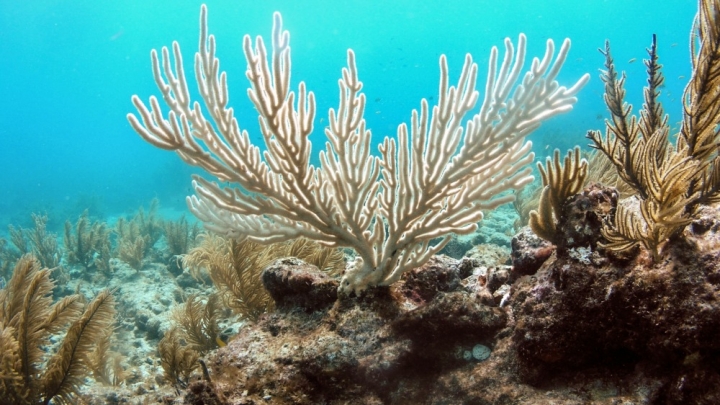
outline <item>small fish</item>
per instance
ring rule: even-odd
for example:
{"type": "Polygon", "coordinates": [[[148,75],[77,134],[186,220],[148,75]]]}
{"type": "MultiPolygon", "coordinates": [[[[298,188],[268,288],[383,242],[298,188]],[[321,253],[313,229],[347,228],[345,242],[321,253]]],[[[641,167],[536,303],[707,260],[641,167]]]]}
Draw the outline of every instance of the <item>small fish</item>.
{"type": "Polygon", "coordinates": [[[676,47],[677,45],[677,43],[673,43],[672,42],[671,47],[676,47]]]}
{"type": "Polygon", "coordinates": [[[109,39],[110,41],[114,41],[121,37],[124,33],[124,29],[121,27],[119,31],[112,35],[109,39]]]}
{"type": "Polygon", "coordinates": [[[680,75],[679,77],[678,75],[678,79],[685,79],[685,76],[684,75],[680,75]]]}
{"type": "Polygon", "coordinates": [[[381,100],[381,99],[379,96],[377,99],[376,97],[374,101],[376,102],[380,102],[381,100]]]}
{"type": "Polygon", "coordinates": [[[632,58],[627,62],[631,64],[635,62],[636,60],[636,58],[632,58]]]}
{"type": "Polygon", "coordinates": [[[220,336],[216,336],[216,342],[218,346],[222,348],[223,347],[227,346],[227,344],[220,336]]]}

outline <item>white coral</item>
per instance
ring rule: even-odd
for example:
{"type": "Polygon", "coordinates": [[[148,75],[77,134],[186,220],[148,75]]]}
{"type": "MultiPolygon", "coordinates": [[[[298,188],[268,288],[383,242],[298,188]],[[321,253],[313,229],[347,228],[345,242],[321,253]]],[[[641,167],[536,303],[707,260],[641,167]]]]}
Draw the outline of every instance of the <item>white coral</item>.
{"type": "Polygon", "coordinates": [[[128,113],[130,124],[145,140],[161,148],[176,151],[187,163],[201,167],[221,181],[234,185],[226,188],[197,176],[193,182],[197,195],[187,198],[191,210],[211,230],[264,243],[283,241],[302,236],[330,246],[354,248],[359,259],[343,278],[341,290],[358,292],[370,285],[390,285],[405,271],[425,262],[448,242],[451,234],[465,234],[475,231],[483,211],[513,200],[508,190],[518,189],[532,180],[528,165],[533,159],[531,144],[524,138],[544,120],[571,109],[578,91],[589,80],[586,74],[569,89],[555,81],[571,45],[566,39],[553,63],[554,43],[549,39],[543,60],[533,59],[532,65],[519,82],[525,57],[525,35],[520,35],[516,51],[509,39],[505,39],[505,57],[497,69],[498,49],[491,48],[484,98],[479,111],[463,122],[477,104],[479,93],[475,89],[478,66],[467,55],[457,86],[450,86],[445,55],[440,57],[440,83],[438,102],[431,110],[424,98],[418,111],[413,111],[410,126],[400,125],[396,139],[385,138],[379,148],[379,157],[371,154],[371,136],[363,117],[365,104],[352,50],[348,50],[348,66],[341,71],[339,107],[329,111],[326,148],[320,154],[320,167],[310,165],[311,142],[307,139],[313,129],[316,100],[301,81],[296,92],[290,90],[290,58],[289,33],[283,30],[280,13],[275,13],[270,59],[262,39],[244,38],[244,51],[248,62],[249,96],[256,108],[266,148],[263,152],[251,143],[247,131],[240,129],[228,102],[227,78],[215,56],[215,38],[207,32],[206,7],[201,8],[200,48],[195,57],[195,72],[205,109],[197,102],[191,103],[178,43],[173,43],[174,69],[167,48],[162,49],[162,68],[156,51],[151,52],[154,76],[170,112],[164,116],[157,99],[151,96],[148,108],[136,95],[132,98],[140,117],[128,113]]]}

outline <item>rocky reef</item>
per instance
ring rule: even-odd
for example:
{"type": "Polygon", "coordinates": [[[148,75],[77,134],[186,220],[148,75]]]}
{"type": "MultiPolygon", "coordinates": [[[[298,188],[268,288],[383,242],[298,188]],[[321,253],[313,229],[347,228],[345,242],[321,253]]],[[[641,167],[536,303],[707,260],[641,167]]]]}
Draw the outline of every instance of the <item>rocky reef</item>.
{"type": "Polygon", "coordinates": [[[591,238],[601,224],[600,218],[615,207],[613,190],[592,186],[566,202],[567,214],[562,216],[559,227],[566,243],[549,254],[532,243],[513,243],[513,257],[538,256],[544,260],[535,274],[522,274],[501,263],[489,266],[469,257],[459,260],[440,256],[407,274],[391,287],[375,287],[358,296],[336,295],[337,280],[296,259],[279,259],[264,271],[263,282],[276,304],[277,311],[262,316],[256,324],[245,326],[229,343],[207,359],[208,375],[190,382],[182,400],[187,404],[456,404],[578,404],[659,404],[720,403],[718,360],[720,309],[718,302],[720,210],[708,207],[670,244],[662,261],[652,263],[643,252],[628,260],[608,256],[591,238]]]}

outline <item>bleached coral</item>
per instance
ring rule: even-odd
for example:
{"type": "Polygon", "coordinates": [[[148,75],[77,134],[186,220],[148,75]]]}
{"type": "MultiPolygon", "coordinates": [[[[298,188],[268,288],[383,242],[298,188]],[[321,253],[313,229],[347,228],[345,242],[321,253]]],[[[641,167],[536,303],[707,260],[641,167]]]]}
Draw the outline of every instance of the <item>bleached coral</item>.
{"type": "Polygon", "coordinates": [[[554,59],[555,44],[549,39],[543,59],[534,58],[530,70],[523,75],[526,36],[520,35],[517,48],[506,38],[504,59],[498,67],[498,49],[492,47],[482,105],[471,117],[480,95],[475,89],[478,67],[468,54],[456,86],[450,86],[446,58],[440,57],[440,81],[438,103],[431,108],[423,98],[419,111],[413,111],[410,125],[400,125],[396,139],[385,137],[379,148],[379,157],[371,153],[371,136],[363,116],[366,101],[357,72],[353,50],[347,51],[348,66],[341,71],[339,107],[329,110],[326,149],[320,153],[320,167],[310,164],[311,142],[307,139],[313,129],[316,100],[301,81],[296,92],[290,90],[291,59],[288,32],[283,30],[280,13],[275,14],[270,56],[262,39],[245,36],[243,46],[248,63],[249,95],[257,110],[266,150],[251,144],[248,132],[240,128],[229,104],[227,77],[215,55],[215,38],[208,34],[205,5],[201,8],[200,49],[195,57],[195,73],[205,108],[190,99],[179,44],[173,43],[174,67],[167,48],[162,49],[162,66],[156,51],[151,52],[154,76],[169,111],[165,116],[155,96],[147,106],[136,95],[132,100],[140,116],[127,115],[132,127],[147,141],[160,148],[176,151],[186,163],[201,167],[221,181],[233,184],[232,189],[196,176],[193,183],[197,195],[187,198],[191,210],[211,230],[264,243],[283,241],[303,236],[331,247],[351,247],[358,255],[357,265],[346,272],[340,289],[357,292],[370,285],[390,285],[405,271],[425,262],[448,242],[451,234],[465,234],[475,231],[483,211],[513,200],[512,194],[503,192],[520,188],[533,180],[528,165],[533,159],[531,144],[524,138],[545,120],[572,108],[576,95],[589,78],[585,75],[568,89],[555,81],[569,51],[570,41],[566,39],[554,59]]]}

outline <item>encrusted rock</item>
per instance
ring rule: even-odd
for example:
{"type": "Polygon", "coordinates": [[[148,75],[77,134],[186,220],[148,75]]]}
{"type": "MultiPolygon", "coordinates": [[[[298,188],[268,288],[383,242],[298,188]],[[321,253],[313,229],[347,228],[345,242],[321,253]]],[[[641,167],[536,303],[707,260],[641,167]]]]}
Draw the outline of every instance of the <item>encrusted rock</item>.
{"type": "MultiPolygon", "coordinates": [[[[350,403],[354,404],[431,403],[436,400],[455,403],[468,403],[465,394],[460,392],[452,396],[433,393],[438,378],[459,368],[467,368],[459,375],[463,381],[472,379],[472,368],[481,363],[464,361],[456,356],[458,346],[472,348],[479,344],[494,348],[493,339],[509,322],[506,310],[495,307],[479,293],[491,295],[483,283],[470,283],[462,278],[480,278],[474,261],[469,259],[461,261],[440,257],[409,273],[395,286],[370,288],[358,296],[342,296],[332,305],[310,305],[317,310],[308,311],[308,303],[318,302],[304,295],[316,296],[326,286],[338,284],[328,282],[323,274],[301,262],[285,260],[274,263],[263,274],[264,281],[283,310],[268,314],[253,325],[247,326],[209,361],[212,383],[197,383],[185,403],[202,398],[224,398],[222,403],[245,404],[267,403],[288,404],[350,403]]],[[[493,383],[504,373],[496,372],[493,383]]],[[[482,364],[493,362],[491,357],[482,364]]]]}
{"type": "Polygon", "coordinates": [[[328,306],[335,302],[337,298],[338,281],[331,278],[316,267],[294,258],[284,258],[276,261],[269,265],[262,273],[262,283],[276,304],[277,308],[282,309],[297,307],[307,310],[317,310],[328,306]]]}
{"type": "MultiPolygon", "coordinates": [[[[558,220],[557,231],[560,235],[557,248],[564,252],[571,249],[587,249],[591,251],[596,249],[598,243],[602,238],[601,229],[604,223],[614,214],[618,201],[618,193],[616,189],[606,187],[596,184],[591,184],[580,193],[568,199],[563,206],[561,215],[558,220]]],[[[511,254],[513,267],[512,278],[517,279],[523,276],[534,274],[551,255],[554,250],[553,245],[535,235],[529,227],[524,227],[512,240],[512,250],[511,254]]]]}
{"type": "Polygon", "coordinates": [[[487,288],[492,294],[502,286],[508,284],[510,280],[510,274],[513,269],[509,266],[490,267],[487,272],[487,288]]]}
{"type": "Polygon", "coordinates": [[[501,246],[493,244],[481,244],[475,246],[466,253],[466,256],[474,260],[480,266],[490,267],[494,266],[507,265],[511,264],[510,250],[508,246],[501,246]]]}
{"type": "Polygon", "coordinates": [[[534,274],[553,252],[555,248],[551,243],[535,235],[528,226],[521,228],[520,232],[513,237],[511,242],[512,274],[513,280],[522,276],[534,274]]]}
{"type": "Polygon", "coordinates": [[[633,261],[618,262],[584,263],[569,255],[560,252],[544,264],[534,277],[520,279],[515,288],[512,304],[516,322],[514,341],[518,351],[523,378],[536,384],[547,378],[548,371],[560,372],[569,368],[575,369],[601,364],[632,368],[632,364],[654,364],[655,372],[663,374],[663,384],[685,379],[683,384],[699,385],[699,381],[720,379],[712,364],[720,347],[720,269],[717,236],[713,230],[720,228],[720,218],[715,210],[704,210],[700,220],[686,227],[681,238],[672,241],[667,245],[663,259],[649,266],[645,256],[640,255],[633,261]],[[693,375],[686,374],[687,366],[692,362],[693,375]]]}
{"type": "Polygon", "coordinates": [[[408,298],[419,303],[428,301],[434,298],[437,293],[455,291],[461,286],[461,280],[471,275],[474,263],[468,259],[465,259],[460,261],[442,256],[434,256],[429,262],[415,269],[409,271],[403,274],[403,282],[399,291],[408,298]]]}
{"type": "MultiPolygon", "coordinates": [[[[702,252],[707,255],[711,255],[716,252],[720,251],[720,208],[717,204],[716,206],[703,206],[698,208],[695,219],[684,230],[682,240],[687,246],[681,246],[678,250],[678,254],[685,253],[693,255],[697,252],[702,252]]],[[[715,262],[719,264],[718,258],[715,258],[715,262]]]]}
{"type": "Polygon", "coordinates": [[[493,308],[483,304],[475,297],[463,292],[452,292],[438,295],[432,302],[401,315],[393,324],[393,328],[403,334],[419,337],[435,336],[444,333],[449,341],[469,335],[479,338],[487,338],[501,329],[507,322],[507,314],[499,308],[493,308]]]}
{"type": "Polygon", "coordinates": [[[595,249],[602,238],[601,229],[603,225],[614,213],[618,203],[618,193],[615,188],[605,187],[598,184],[592,184],[579,193],[569,199],[563,206],[561,216],[558,221],[558,232],[562,235],[559,239],[558,248],[562,250],[574,248],[588,248],[595,249]]]}

